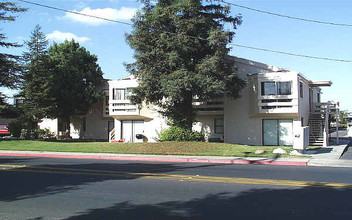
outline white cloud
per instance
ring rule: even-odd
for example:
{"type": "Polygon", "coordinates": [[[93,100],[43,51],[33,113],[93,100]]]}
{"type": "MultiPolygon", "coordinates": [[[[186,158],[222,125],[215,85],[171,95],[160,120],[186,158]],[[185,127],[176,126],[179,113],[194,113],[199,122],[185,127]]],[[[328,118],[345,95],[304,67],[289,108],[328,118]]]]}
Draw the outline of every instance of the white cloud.
{"type": "Polygon", "coordinates": [[[82,37],[80,37],[72,33],[66,32],[62,32],[55,30],[55,31],[51,33],[46,36],[47,39],[55,41],[60,42],[67,40],[71,40],[73,39],[78,42],[83,43],[90,40],[89,38],[84,36],[82,37]]]}
{"type": "MultiPolygon", "coordinates": [[[[115,20],[130,20],[134,16],[138,9],[136,8],[121,7],[119,10],[111,8],[104,8],[92,9],[88,7],[87,7],[80,11],[73,10],[80,13],[108,19],[115,20]]],[[[66,12],[66,14],[63,18],[69,19],[73,21],[87,24],[96,26],[109,23],[108,21],[103,21],[105,20],[85,16],[66,12]]]]}

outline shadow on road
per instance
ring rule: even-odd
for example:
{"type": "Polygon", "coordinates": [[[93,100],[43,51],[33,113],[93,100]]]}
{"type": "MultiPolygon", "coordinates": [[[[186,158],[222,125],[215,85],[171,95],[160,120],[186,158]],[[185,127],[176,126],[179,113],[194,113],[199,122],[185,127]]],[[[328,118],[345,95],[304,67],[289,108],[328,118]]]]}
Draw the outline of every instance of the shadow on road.
{"type": "MultiPolygon", "coordinates": [[[[40,165],[25,167],[7,167],[0,168],[0,179],[2,190],[0,190],[0,201],[12,201],[60,193],[72,190],[78,189],[80,185],[109,180],[117,180],[136,179],[145,176],[143,173],[163,173],[199,167],[220,166],[212,164],[188,166],[181,166],[174,164],[141,163],[90,163],[86,164],[80,164],[40,165]]],[[[18,159],[12,159],[0,160],[0,167],[1,167],[1,163],[13,163],[18,162],[18,159]]]]}
{"type": "Polygon", "coordinates": [[[352,189],[341,189],[319,186],[312,186],[299,189],[257,189],[244,192],[236,196],[232,196],[228,193],[224,193],[209,195],[205,197],[184,202],[174,201],[161,203],[153,205],[146,204],[140,205],[133,204],[127,201],[126,202],[118,203],[111,207],[100,209],[93,209],[69,218],[69,220],[82,219],[236,219],[236,217],[246,217],[246,219],[316,219],[345,219],[351,219],[352,215],[352,204],[350,200],[352,196],[352,189]]]}

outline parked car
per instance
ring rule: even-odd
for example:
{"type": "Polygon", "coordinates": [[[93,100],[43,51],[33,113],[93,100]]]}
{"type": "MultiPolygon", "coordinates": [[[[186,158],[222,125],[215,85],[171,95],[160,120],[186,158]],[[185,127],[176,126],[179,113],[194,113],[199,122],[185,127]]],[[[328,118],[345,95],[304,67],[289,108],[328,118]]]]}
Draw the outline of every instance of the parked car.
{"type": "Polygon", "coordinates": [[[9,130],[8,129],[7,125],[0,125],[0,136],[9,136],[10,134],[9,130]]]}

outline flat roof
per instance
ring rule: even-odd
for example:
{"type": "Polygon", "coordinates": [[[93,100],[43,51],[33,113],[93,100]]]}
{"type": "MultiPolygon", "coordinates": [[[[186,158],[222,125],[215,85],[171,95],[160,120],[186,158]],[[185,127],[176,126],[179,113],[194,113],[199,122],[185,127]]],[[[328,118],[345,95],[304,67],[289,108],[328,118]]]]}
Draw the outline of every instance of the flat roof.
{"type": "Polygon", "coordinates": [[[328,80],[313,80],[315,81],[310,81],[310,85],[313,87],[320,87],[324,86],[329,87],[332,85],[332,81],[328,80]]]}

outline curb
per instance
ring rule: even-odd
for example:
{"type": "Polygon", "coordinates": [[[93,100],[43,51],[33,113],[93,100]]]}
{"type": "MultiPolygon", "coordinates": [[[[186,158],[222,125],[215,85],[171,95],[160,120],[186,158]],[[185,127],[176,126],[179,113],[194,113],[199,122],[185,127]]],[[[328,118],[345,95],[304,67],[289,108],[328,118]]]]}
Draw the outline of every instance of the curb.
{"type": "Polygon", "coordinates": [[[265,165],[270,165],[293,166],[307,166],[309,162],[293,161],[280,161],[267,159],[263,160],[264,159],[259,159],[249,160],[241,158],[235,159],[209,159],[203,158],[205,159],[197,158],[161,158],[153,157],[153,158],[133,156],[100,156],[74,155],[52,154],[46,154],[38,153],[40,154],[22,153],[0,153],[0,156],[28,157],[58,158],[81,159],[89,159],[108,160],[131,161],[138,161],[161,162],[165,162],[188,163],[201,163],[224,164],[242,164],[265,165]]]}

